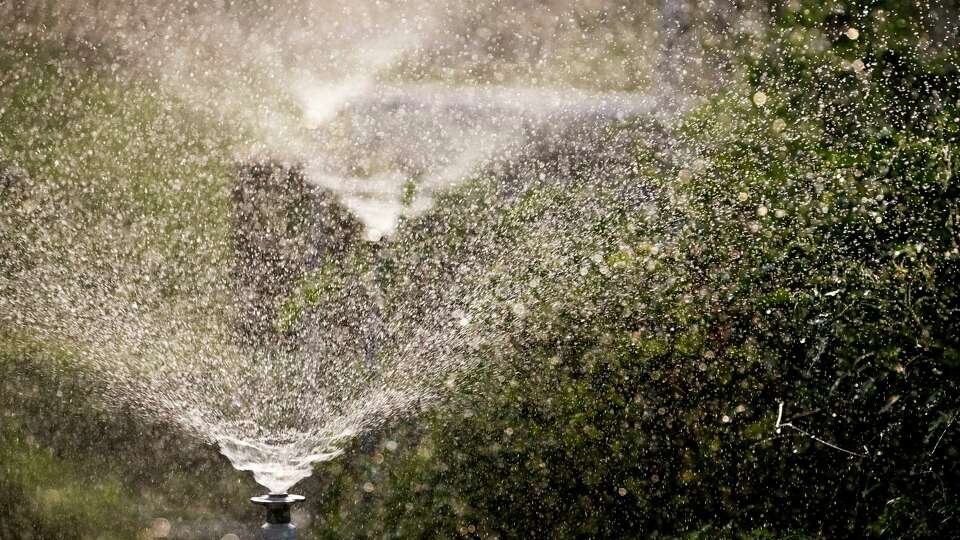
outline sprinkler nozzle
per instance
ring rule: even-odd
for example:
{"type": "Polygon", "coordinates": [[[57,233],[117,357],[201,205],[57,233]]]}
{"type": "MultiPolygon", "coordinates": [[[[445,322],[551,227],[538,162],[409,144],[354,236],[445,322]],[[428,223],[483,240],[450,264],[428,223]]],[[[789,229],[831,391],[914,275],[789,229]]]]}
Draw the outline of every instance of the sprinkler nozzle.
{"type": "Polygon", "coordinates": [[[251,501],[266,508],[266,520],[261,529],[261,540],[296,540],[296,528],[292,525],[290,510],[292,505],[306,499],[302,496],[283,493],[271,493],[264,496],[252,497],[251,501]]]}

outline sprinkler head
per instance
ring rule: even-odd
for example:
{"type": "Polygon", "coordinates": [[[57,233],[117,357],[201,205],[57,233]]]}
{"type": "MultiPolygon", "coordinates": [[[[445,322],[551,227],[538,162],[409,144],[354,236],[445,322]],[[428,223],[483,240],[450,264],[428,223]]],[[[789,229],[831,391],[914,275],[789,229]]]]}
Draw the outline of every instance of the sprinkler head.
{"type": "Polygon", "coordinates": [[[265,540],[295,540],[296,536],[295,528],[291,522],[290,509],[292,504],[306,500],[303,496],[284,493],[271,493],[264,496],[252,497],[251,502],[266,507],[266,522],[262,525],[260,539],[265,540]]]}

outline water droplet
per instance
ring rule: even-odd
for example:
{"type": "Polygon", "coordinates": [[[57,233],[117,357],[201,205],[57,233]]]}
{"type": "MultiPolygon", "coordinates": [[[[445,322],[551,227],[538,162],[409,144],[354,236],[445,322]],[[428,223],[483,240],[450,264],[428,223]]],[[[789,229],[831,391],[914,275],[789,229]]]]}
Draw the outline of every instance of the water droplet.
{"type": "Polygon", "coordinates": [[[150,534],[153,538],[167,538],[171,531],[171,522],[165,518],[159,517],[151,521],[150,534]]]}

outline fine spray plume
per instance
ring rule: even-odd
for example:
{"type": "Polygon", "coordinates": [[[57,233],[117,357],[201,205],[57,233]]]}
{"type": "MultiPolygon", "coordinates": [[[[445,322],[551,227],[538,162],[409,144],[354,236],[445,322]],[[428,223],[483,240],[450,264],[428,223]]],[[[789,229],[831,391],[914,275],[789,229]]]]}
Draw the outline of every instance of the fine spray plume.
{"type": "MultiPolygon", "coordinates": [[[[72,345],[80,368],[103,384],[105,406],[131,408],[148,419],[166,422],[218,447],[236,469],[249,472],[269,493],[251,500],[267,509],[266,539],[293,538],[289,507],[304,498],[288,492],[320,463],[339,456],[351,439],[448,398],[475,370],[493,369],[510,348],[510,333],[523,327],[526,302],[560,302],[562,275],[574,280],[584,267],[567,260],[575,242],[590,241],[590,210],[571,217],[545,212],[525,225],[542,233],[535,242],[504,240],[496,228],[476,231],[458,253],[430,264],[390,243],[440,195],[485,170],[512,180],[494,188],[497,197],[513,200],[528,182],[544,182],[571,167],[564,159],[591,146],[613,151],[619,142],[606,139],[605,126],[639,116],[665,124],[690,101],[669,88],[642,84],[664,66],[660,42],[641,30],[659,25],[655,10],[631,9],[628,18],[614,2],[600,7],[616,15],[607,36],[634,44],[628,59],[609,64],[563,21],[585,14],[577,2],[554,2],[551,8],[511,7],[506,21],[495,3],[310,1],[252,2],[127,2],[103,0],[91,9],[86,2],[59,2],[45,28],[117,53],[111,72],[183,101],[205,118],[234,132],[231,154],[238,165],[238,185],[222,191],[221,203],[235,208],[228,247],[202,224],[186,244],[213,245],[210,261],[180,257],[174,248],[149,244],[150,223],[121,215],[90,223],[42,204],[35,211],[36,223],[53,223],[36,241],[19,247],[22,262],[0,277],[0,309],[7,319],[37,336],[72,345]],[[522,28],[528,35],[497,55],[493,44],[522,28]],[[393,249],[400,278],[376,266],[393,249]],[[291,208],[307,225],[292,228],[280,207],[291,208]],[[593,91],[585,83],[598,79],[614,92],[593,91]],[[359,270],[347,268],[347,260],[369,258],[359,270]],[[303,285],[312,278],[334,284],[327,287],[303,285]],[[567,91],[567,76],[582,89],[567,91]]],[[[631,211],[646,212],[646,186],[628,182],[609,186],[631,211]]],[[[15,2],[18,31],[27,32],[42,14],[15,2]]],[[[624,173],[631,165],[610,158],[597,165],[624,173]]]]}

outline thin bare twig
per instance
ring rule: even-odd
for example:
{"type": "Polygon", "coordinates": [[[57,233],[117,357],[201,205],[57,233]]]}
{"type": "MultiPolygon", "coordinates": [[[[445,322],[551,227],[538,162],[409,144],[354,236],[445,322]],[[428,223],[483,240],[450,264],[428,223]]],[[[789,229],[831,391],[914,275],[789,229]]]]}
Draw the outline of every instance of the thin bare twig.
{"type": "MultiPolygon", "coordinates": [[[[867,457],[868,453],[859,453],[848,450],[838,446],[830,442],[820,438],[794,425],[790,422],[783,422],[783,416],[784,402],[780,402],[779,407],[777,420],[775,428],[776,432],[779,434],[782,428],[789,428],[805,436],[829,447],[834,449],[856,457],[867,457]]],[[[868,450],[865,446],[863,450],[868,450]]]]}
{"type": "Polygon", "coordinates": [[[928,455],[933,455],[936,451],[945,434],[950,428],[957,416],[952,417],[939,437],[933,448],[928,455]]]}

